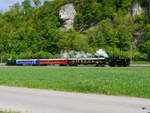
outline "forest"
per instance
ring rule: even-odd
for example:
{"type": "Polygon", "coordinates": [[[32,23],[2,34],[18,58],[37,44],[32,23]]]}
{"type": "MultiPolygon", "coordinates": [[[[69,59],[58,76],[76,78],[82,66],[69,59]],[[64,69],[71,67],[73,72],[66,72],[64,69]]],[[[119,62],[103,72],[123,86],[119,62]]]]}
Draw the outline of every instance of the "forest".
{"type": "Polygon", "coordinates": [[[90,53],[94,53],[97,49],[102,49],[106,51],[110,57],[124,57],[131,58],[131,54],[134,60],[150,60],[150,9],[150,5],[149,0],[63,0],[45,1],[44,4],[41,4],[40,0],[24,0],[21,4],[17,3],[11,6],[10,5],[10,10],[0,13],[0,57],[4,59],[13,58],[15,59],[20,58],[60,58],[60,53],[63,51],[81,51],[90,53]],[[73,3],[77,12],[74,21],[74,28],[67,31],[60,29],[62,23],[59,17],[60,7],[68,3],[73,3]],[[134,16],[129,15],[129,8],[135,3],[139,3],[146,10],[142,14],[134,16]],[[94,26],[93,30],[90,28],[94,26]]]}

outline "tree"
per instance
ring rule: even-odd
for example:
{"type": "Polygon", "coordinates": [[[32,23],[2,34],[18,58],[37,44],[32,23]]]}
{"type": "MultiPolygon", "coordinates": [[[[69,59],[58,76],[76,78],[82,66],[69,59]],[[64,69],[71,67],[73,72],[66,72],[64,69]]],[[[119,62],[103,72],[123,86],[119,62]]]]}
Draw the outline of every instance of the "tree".
{"type": "Polygon", "coordinates": [[[39,0],[33,0],[33,1],[35,5],[35,6],[39,6],[41,3],[41,1],[39,0]]]}
{"type": "Polygon", "coordinates": [[[24,0],[22,3],[23,8],[26,10],[30,8],[31,8],[31,1],[29,0],[24,0]]]}
{"type": "Polygon", "coordinates": [[[58,43],[58,45],[61,49],[62,47],[62,50],[69,51],[73,50],[78,51],[87,51],[88,49],[88,45],[87,38],[86,37],[82,35],[77,32],[73,31],[75,30],[71,30],[67,32],[62,32],[63,34],[61,38],[58,43]]]}
{"type": "Polygon", "coordinates": [[[24,11],[25,16],[26,15],[30,15],[32,13],[32,9],[31,2],[30,0],[24,0],[22,3],[22,4],[24,11]]]}
{"type": "Polygon", "coordinates": [[[121,51],[125,56],[128,51],[131,45],[131,40],[140,38],[143,39],[134,44],[134,51],[136,57],[142,54],[144,59],[149,53],[150,29],[150,17],[148,13],[143,14],[135,17],[127,16],[128,10],[131,4],[135,2],[139,2],[143,6],[148,7],[149,0],[61,0],[47,1],[42,5],[40,5],[40,0],[24,0],[21,5],[19,4],[15,4],[11,7],[9,11],[4,12],[0,14],[0,54],[8,57],[12,56],[17,58],[31,58],[44,56],[43,54],[51,53],[52,56],[59,53],[64,50],[71,51],[69,50],[86,51],[93,51],[100,48],[107,50],[110,55],[116,51],[115,55],[119,56],[121,51]],[[73,3],[77,12],[74,25],[75,30],[65,31],[60,31],[61,21],[59,18],[59,11],[62,5],[67,3],[73,3]],[[33,1],[36,7],[32,6],[31,1],[33,1]]]}

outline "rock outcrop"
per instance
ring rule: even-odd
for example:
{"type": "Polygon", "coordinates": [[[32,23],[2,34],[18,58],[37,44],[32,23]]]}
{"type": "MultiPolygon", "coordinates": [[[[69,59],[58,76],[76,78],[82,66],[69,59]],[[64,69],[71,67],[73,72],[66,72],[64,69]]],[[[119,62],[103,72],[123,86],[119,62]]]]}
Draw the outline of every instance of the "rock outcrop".
{"type": "Polygon", "coordinates": [[[141,15],[144,11],[140,4],[138,3],[134,3],[130,8],[130,15],[132,16],[141,15]]]}
{"type": "Polygon", "coordinates": [[[62,29],[66,30],[73,29],[74,20],[76,13],[76,11],[74,6],[71,2],[70,4],[67,4],[61,7],[61,9],[59,13],[60,18],[62,21],[62,25],[61,29],[62,29]]]}

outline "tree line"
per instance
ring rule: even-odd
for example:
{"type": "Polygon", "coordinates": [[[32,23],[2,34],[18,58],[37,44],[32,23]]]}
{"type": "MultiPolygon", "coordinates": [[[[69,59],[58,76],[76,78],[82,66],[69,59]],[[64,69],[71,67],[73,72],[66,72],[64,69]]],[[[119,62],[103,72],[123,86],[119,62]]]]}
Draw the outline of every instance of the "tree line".
{"type": "Polygon", "coordinates": [[[42,6],[40,0],[24,0],[21,4],[17,3],[11,6],[9,11],[0,14],[0,57],[4,58],[56,58],[60,57],[61,51],[72,51],[70,50],[89,52],[94,52],[98,49],[102,49],[106,50],[110,57],[130,57],[130,50],[132,49],[133,53],[132,54],[134,59],[141,60],[150,60],[150,19],[149,12],[146,12],[140,15],[133,17],[128,15],[129,11],[129,7],[135,2],[137,2],[144,6],[150,1],[146,0],[74,0],[62,0],[46,1],[42,6]],[[74,20],[74,28],[68,31],[64,31],[60,30],[61,25],[61,21],[59,17],[59,11],[62,5],[67,3],[74,3],[77,14],[74,20]],[[30,3],[33,2],[34,6],[30,3]]]}

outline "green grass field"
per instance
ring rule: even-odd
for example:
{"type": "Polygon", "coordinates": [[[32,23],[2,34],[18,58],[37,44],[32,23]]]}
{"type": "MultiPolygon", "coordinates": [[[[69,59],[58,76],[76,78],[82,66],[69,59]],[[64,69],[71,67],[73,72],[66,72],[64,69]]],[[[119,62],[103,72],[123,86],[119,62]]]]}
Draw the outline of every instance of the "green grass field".
{"type": "Polygon", "coordinates": [[[64,91],[78,92],[91,93],[103,94],[112,95],[117,95],[132,96],[139,97],[150,98],[150,68],[106,68],[86,67],[0,67],[0,85],[15,86],[32,88],[49,89],[64,91]]]}

